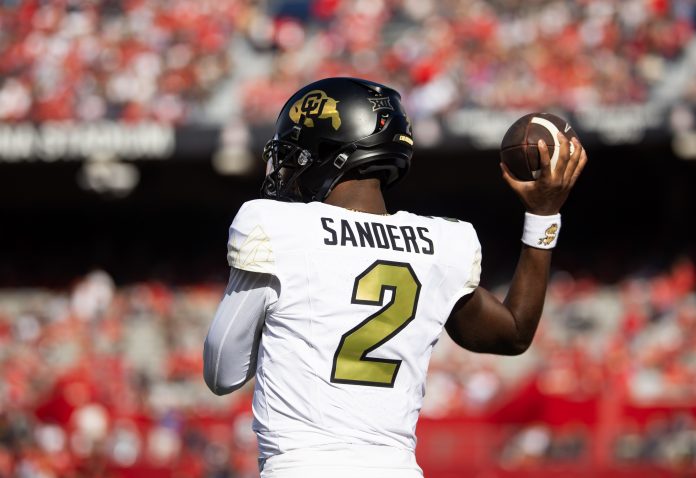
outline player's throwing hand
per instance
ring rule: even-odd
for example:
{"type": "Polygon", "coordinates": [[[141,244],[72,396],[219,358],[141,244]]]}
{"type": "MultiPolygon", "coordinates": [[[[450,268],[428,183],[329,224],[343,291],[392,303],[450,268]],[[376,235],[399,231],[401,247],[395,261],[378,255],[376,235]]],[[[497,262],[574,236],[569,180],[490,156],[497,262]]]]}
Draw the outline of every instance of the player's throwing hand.
{"type": "Polygon", "coordinates": [[[548,147],[543,140],[539,140],[538,145],[541,173],[536,181],[520,181],[514,178],[507,166],[500,162],[504,179],[520,198],[529,213],[543,216],[557,214],[567,198],[570,191],[579,177],[587,162],[587,154],[579,141],[574,137],[570,142],[562,132],[557,133],[560,146],[560,151],[558,160],[554,169],[551,168],[551,161],[548,147]]]}

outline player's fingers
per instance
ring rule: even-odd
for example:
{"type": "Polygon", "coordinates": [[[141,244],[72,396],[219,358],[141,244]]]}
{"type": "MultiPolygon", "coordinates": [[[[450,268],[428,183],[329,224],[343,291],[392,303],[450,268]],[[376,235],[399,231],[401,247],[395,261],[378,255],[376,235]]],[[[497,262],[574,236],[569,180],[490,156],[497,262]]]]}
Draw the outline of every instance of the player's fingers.
{"type": "Polygon", "coordinates": [[[547,178],[551,177],[551,162],[549,154],[548,147],[545,142],[540,138],[537,145],[539,154],[540,162],[539,166],[540,168],[540,178],[547,178]]]}
{"type": "Polygon", "coordinates": [[[571,140],[571,145],[570,149],[571,153],[563,178],[563,184],[569,184],[579,164],[580,158],[583,151],[582,145],[577,138],[573,137],[571,140]]]}
{"type": "Polygon", "coordinates": [[[500,165],[502,172],[503,178],[514,191],[519,192],[524,188],[525,182],[515,179],[508,167],[503,163],[501,161],[500,165]]]}
{"type": "Polygon", "coordinates": [[[580,158],[572,176],[570,182],[570,186],[572,189],[587,163],[588,159],[586,152],[583,147],[580,153],[580,158]]]}
{"type": "Polygon", "coordinates": [[[567,138],[560,130],[557,134],[557,137],[559,141],[559,153],[557,161],[553,173],[558,177],[563,178],[568,165],[570,153],[570,144],[567,138]]]}

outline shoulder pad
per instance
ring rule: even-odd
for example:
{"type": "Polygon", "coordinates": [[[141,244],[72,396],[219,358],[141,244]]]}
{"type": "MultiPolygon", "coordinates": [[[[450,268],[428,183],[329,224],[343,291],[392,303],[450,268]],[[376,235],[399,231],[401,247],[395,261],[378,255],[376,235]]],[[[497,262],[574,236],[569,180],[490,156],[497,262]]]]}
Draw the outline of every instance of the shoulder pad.
{"type": "Polygon", "coordinates": [[[264,208],[265,200],[257,200],[244,203],[235,217],[230,227],[229,234],[227,259],[230,266],[235,268],[252,272],[257,272],[275,274],[275,261],[271,239],[265,229],[262,219],[263,215],[260,210],[264,208]]]}

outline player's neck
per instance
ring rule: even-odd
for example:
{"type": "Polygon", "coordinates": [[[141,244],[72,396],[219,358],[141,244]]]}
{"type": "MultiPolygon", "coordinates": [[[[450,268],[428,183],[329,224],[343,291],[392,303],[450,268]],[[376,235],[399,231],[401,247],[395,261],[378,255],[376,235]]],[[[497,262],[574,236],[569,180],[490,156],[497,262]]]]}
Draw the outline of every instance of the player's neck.
{"type": "Polygon", "coordinates": [[[379,179],[373,178],[366,179],[351,179],[345,180],[336,185],[324,202],[328,204],[354,210],[376,214],[386,214],[387,211],[379,179]]]}

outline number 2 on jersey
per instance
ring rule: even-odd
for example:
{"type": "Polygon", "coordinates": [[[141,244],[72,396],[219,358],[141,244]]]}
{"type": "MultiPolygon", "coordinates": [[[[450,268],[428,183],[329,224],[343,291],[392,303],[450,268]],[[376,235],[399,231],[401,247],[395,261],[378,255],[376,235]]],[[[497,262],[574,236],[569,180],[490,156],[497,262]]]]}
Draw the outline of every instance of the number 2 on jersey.
{"type": "Polygon", "coordinates": [[[334,356],[331,377],[331,382],[382,387],[393,387],[402,360],[366,357],[368,354],[390,340],[410,323],[414,319],[421,285],[410,265],[406,263],[383,261],[375,262],[356,278],[352,294],[352,304],[383,305],[381,309],[344,334],[342,336],[334,356]],[[391,290],[391,298],[388,304],[383,304],[386,290],[391,290]]]}

